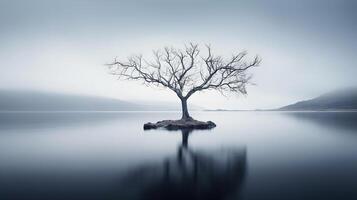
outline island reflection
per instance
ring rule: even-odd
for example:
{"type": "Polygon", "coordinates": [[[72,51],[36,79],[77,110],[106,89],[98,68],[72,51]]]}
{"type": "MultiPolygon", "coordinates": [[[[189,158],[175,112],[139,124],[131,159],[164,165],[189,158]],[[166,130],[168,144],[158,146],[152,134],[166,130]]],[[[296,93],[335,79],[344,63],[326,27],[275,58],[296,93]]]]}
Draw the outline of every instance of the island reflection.
{"type": "Polygon", "coordinates": [[[324,112],[320,112],[316,111],[318,112],[286,112],[282,114],[284,114],[295,119],[299,121],[305,122],[312,123],[324,128],[326,127],[330,129],[336,130],[336,133],[340,134],[342,129],[344,131],[342,132],[350,133],[352,132],[355,135],[357,127],[357,112],[324,112]],[[346,132],[346,131],[350,131],[350,132],[346,132]]]}
{"type": "Polygon", "coordinates": [[[121,185],[126,185],[122,188],[124,196],[137,199],[155,200],[160,199],[226,199],[229,197],[239,198],[241,196],[240,192],[246,175],[246,160],[247,155],[245,147],[225,148],[213,152],[209,151],[197,151],[190,148],[188,144],[188,139],[193,130],[181,130],[182,140],[181,144],[178,146],[176,155],[165,159],[161,163],[147,164],[135,167],[127,172],[125,176],[121,179],[121,185]]]}

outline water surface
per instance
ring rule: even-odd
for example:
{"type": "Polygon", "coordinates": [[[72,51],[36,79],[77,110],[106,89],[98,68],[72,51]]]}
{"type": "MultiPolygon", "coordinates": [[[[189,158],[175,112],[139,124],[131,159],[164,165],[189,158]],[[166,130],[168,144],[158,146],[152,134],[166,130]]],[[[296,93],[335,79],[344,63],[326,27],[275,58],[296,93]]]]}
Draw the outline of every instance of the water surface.
{"type": "Polygon", "coordinates": [[[188,132],[159,130],[143,131],[142,126],[144,122],[179,118],[179,112],[79,112],[63,113],[0,113],[0,199],[57,199],[61,200],[82,199],[267,199],[357,199],[357,113],[351,112],[199,112],[191,113],[196,119],[213,121],[218,125],[214,130],[188,132]]]}

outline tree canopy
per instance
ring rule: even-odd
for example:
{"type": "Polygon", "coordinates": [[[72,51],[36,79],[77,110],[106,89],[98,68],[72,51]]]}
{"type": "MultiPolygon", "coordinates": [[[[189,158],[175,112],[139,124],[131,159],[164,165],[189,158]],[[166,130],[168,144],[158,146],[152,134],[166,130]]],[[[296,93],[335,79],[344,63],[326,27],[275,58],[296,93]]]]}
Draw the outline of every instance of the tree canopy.
{"type": "Polygon", "coordinates": [[[247,61],[247,52],[245,51],[233,54],[230,58],[226,59],[213,53],[210,46],[206,44],[206,55],[203,54],[198,44],[189,43],[184,49],[180,49],[165,47],[165,48],[153,51],[153,59],[150,60],[144,59],[142,55],[137,55],[129,57],[126,61],[120,61],[116,59],[109,64],[111,74],[123,79],[141,81],[145,84],[165,87],[175,92],[181,98],[188,98],[196,92],[204,90],[217,90],[221,92],[236,92],[246,94],[246,84],[250,81],[251,77],[247,72],[247,70],[260,64],[261,60],[259,56],[255,56],[251,61],[247,61]]]}

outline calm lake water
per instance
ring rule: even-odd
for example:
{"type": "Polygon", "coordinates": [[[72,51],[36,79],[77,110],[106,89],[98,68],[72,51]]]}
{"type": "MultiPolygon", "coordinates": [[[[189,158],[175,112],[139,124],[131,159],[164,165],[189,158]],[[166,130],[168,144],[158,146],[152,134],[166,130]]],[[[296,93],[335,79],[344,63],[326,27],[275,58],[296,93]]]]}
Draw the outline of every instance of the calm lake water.
{"type": "Polygon", "coordinates": [[[357,199],[357,113],[353,112],[199,112],[191,114],[197,119],[214,121],[218,126],[212,130],[187,132],[158,130],[143,131],[142,123],[164,119],[177,119],[180,113],[169,112],[95,112],[93,113],[0,113],[0,200],[26,199],[47,200],[96,199],[100,200],[163,199],[285,199],[357,199]]]}

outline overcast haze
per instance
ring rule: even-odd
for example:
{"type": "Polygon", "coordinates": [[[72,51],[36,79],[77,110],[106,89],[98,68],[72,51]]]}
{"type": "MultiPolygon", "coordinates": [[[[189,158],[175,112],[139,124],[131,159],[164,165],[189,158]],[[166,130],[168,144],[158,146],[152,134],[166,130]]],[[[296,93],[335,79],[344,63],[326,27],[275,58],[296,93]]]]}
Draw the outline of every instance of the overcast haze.
{"type": "Polygon", "coordinates": [[[249,109],[260,108],[273,108],[311,97],[339,88],[357,86],[357,68],[356,64],[357,40],[357,1],[338,0],[332,1],[321,0],[311,1],[306,0],[296,1],[190,1],[175,0],[168,1],[8,1],[0,0],[0,89],[27,89],[114,97],[122,100],[179,101],[174,93],[164,89],[148,88],[139,83],[118,81],[109,74],[104,64],[112,61],[114,57],[123,58],[140,52],[146,57],[151,57],[151,50],[169,45],[182,47],[187,42],[196,42],[203,45],[209,42],[215,52],[228,57],[234,52],[245,50],[252,55],[259,54],[263,60],[260,67],[252,70],[254,85],[248,86],[248,97],[222,97],[219,93],[211,92],[196,94],[190,99],[192,103],[209,108],[249,109]]]}

